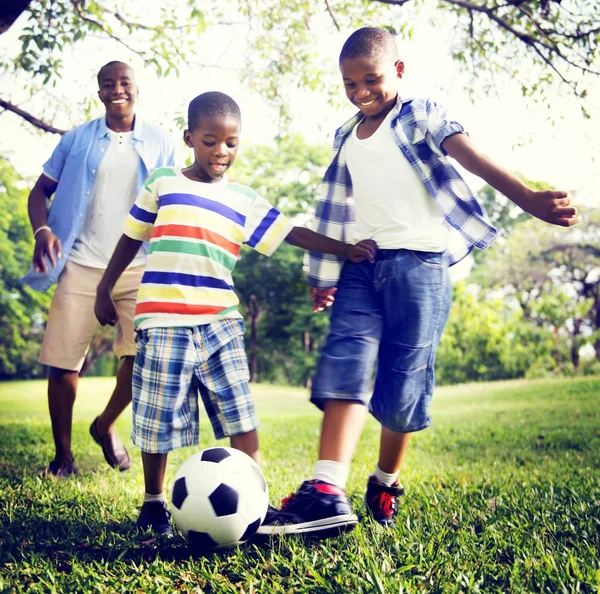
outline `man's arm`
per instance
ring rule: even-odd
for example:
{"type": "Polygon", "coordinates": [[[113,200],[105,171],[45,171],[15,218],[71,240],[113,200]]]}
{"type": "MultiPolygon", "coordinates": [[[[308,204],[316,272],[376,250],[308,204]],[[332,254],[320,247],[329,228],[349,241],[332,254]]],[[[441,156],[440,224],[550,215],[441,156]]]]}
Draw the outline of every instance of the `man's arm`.
{"type": "Polygon", "coordinates": [[[35,184],[29,195],[28,202],[28,212],[30,221],[35,237],[35,244],[33,258],[33,267],[36,272],[47,273],[46,255],[54,268],[56,265],[55,255],[58,260],[61,256],[61,244],[59,239],[55,236],[47,225],[47,216],[48,212],[47,201],[54,193],[57,187],[58,183],[42,173],[35,184]]]}
{"type": "Polygon", "coordinates": [[[143,241],[130,238],[123,233],[110,260],[102,278],[97,288],[96,298],[94,312],[101,325],[109,325],[114,326],[118,320],[118,314],[113,300],[111,294],[113,288],[118,279],[136,255],[143,241]]]}
{"type": "Polygon", "coordinates": [[[354,245],[345,243],[325,236],[303,227],[294,227],[284,240],[290,244],[310,251],[331,254],[350,260],[355,263],[360,263],[366,259],[370,262],[374,262],[376,250],[376,243],[372,240],[364,240],[354,245]]]}
{"type": "Polygon", "coordinates": [[[448,154],[459,162],[465,169],[478,176],[525,211],[534,216],[548,223],[568,227],[579,222],[576,209],[571,205],[566,191],[535,191],[527,186],[513,174],[492,162],[489,158],[478,151],[468,136],[461,134],[455,134],[446,138],[442,143],[442,147],[448,154]]]}

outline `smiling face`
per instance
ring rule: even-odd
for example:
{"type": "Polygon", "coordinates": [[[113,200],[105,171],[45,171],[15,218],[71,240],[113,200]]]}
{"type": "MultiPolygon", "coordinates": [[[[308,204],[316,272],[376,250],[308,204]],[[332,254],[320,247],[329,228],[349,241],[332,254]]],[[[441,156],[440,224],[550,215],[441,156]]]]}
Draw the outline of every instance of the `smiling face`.
{"type": "Polygon", "coordinates": [[[231,116],[202,116],[197,126],[192,130],[184,130],[184,140],[187,145],[194,150],[195,161],[184,173],[191,179],[207,183],[214,183],[220,181],[225,173],[234,162],[238,151],[239,139],[241,124],[238,118],[231,116]]]}
{"type": "Polygon", "coordinates": [[[401,78],[405,68],[401,61],[392,62],[383,58],[365,56],[352,59],[345,59],[340,62],[340,69],[348,99],[364,114],[367,119],[383,119],[395,105],[398,89],[397,80],[401,78]]]}
{"type": "Polygon", "coordinates": [[[133,117],[135,109],[135,104],[138,94],[138,88],[135,83],[135,75],[133,70],[125,64],[116,62],[107,65],[102,68],[98,74],[98,78],[99,88],[98,95],[106,109],[107,117],[119,120],[133,117]]]}

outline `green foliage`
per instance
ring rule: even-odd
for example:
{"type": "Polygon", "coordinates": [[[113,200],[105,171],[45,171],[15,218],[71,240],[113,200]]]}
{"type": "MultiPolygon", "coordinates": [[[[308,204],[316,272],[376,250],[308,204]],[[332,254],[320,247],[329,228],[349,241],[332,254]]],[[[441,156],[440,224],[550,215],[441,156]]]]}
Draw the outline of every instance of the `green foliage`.
{"type": "MultiPolygon", "coordinates": [[[[98,409],[98,402],[108,397],[115,382],[83,378],[76,408],[72,445],[83,475],[78,480],[56,481],[40,477],[53,452],[43,382],[0,383],[0,507],[0,592],[56,592],[249,593],[432,592],[596,592],[600,586],[598,552],[600,545],[600,436],[598,429],[600,379],[503,382],[437,389],[432,408],[433,427],[414,436],[401,472],[406,494],[401,502],[397,527],[385,531],[364,518],[356,530],[338,538],[314,542],[296,536],[205,556],[192,555],[180,535],[168,540],[139,539],[133,527],[143,495],[143,476],[139,450],[132,449],[133,469],[123,474],[109,469],[87,430],[98,409]]],[[[261,441],[271,502],[276,504],[310,474],[316,454],[320,413],[308,404],[305,390],[256,385],[253,390],[261,422],[261,441]]],[[[377,459],[379,425],[369,419],[352,464],[348,492],[358,513],[362,515],[365,483],[377,459]]],[[[171,453],[167,470],[167,491],[179,466],[193,451],[188,448],[171,453]]],[[[205,418],[201,418],[201,448],[216,444],[205,418]]],[[[119,422],[120,434],[127,435],[132,421],[124,415],[119,422]]]]}
{"type": "Polygon", "coordinates": [[[41,368],[37,363],[44,322],[51,295],[38,293],[23,285],[19,280],[29,268],[33,251],[33,238],[27,214],[27,200],[28,190],[20,180],[8,162],[0,157],[0,353],[0,378],[15,377],[35,377],[41,373],[41,368]]]}
{"type": "MultiPolygon", "coordinates": [[[[284,243],[271,257],[267,258],[248,248],[244,249],[234,272],[234,283],[241,302],[247,329],[246,343],[252,369],[255,360],[256,379],[260,381],[280,381],[295,385],[305,384],[314,372],[318,347],[322,344],[328,325],[327,315],[312,315],[307,286],[302,270],[303,251],[284,243]],[[252,316],[256,316],[257,334],[255,340],[252,335],[252,316]]],[[[250,146],[237,161],[232,176],[257,191],[288,216],[304,221],[312,209],[322,173],[327,162],[328,151],[326,147],[308,145],[300,136],[279,139],[274,146],[250,146]]]]}
{"type": "Polygon", "coordinates": [[[512,297],[521,309],[525,320],[534,323],[541,328],[552,330],[557,335],[566,339],[571,351],[571,359],[575,368],[579,366],[579,348],[585,344],[591,344],[600,355],[600,236],[600,209],[589,209],[583,212],[583,220],[577,227],[570,229],[545,225],[532,219],[514,227],[507,239],[494,246],[482,265],[475,270],[472,280],[484,287],[502,290],[506,298],[512,297]]]}
{"type": "Polygon", "coordinates": [[[490,381],[527,377],[544,377],[548,375],[564,373],[571,370],[567,345],[552,333],[551,329],[541,328],[525,320],[521,311],[510,308],[503,298],[490,298],[477,288],[461,282],[454,287],[453,307],[438,352],[436,366],[437,381],[442,385],[465,382],[490,381]]]}
{"type": "MultiPolygon", "coordinates": [[[[318,92],[328,103],[338,103],[340,98],[336,58],[325,58],[319,50],[322,39],[340,32],[345,35],[362,26],[381,26],[394,33],[402,40],[412,38],[415,23],[422,14],[432,23],[452,24],[451,55],[471,77],[466,90],[473,95],[486,96],[496,91],[500,80],[513,80],[526,98],[550,105],[555,81],[561,81],[580,99],[586,99],[586,79],[598,73],[599,39],[597,25],[600,14],[598,1],[572,0],[566,5],[558,0],[531,0],[493,5],[469,1],[439,0],[435,5],[417,0],[340,0],[324,3],[320,0],[262,0],[251,3],[241,0],[198,5],[194,0],[179,0],[162,4],[155,1],[122,3],[115,0],[55,0],[48,2],[33,0],[26,11],[28,19],[22,34],[20,53],[0,60],[0,66],[8,71],[25,73],[32,96],[57,83],[63,75],[65,53],[84,51],[86,39],[97,38],[119,44],[125,54],[139,56],[161,76],[178,75],[181,68],[191,64],[203,66],[196,53],[197,39],[209,28],[231,31],[231,36],[247,40],[242,50],[245,63],[237,69],[241,80],[278,110],[281,127],[285,129],[291,118],[290,97],[299,91],[318,92]]],[[[582,116],[590,116],[582,102],[582,116]]]]}

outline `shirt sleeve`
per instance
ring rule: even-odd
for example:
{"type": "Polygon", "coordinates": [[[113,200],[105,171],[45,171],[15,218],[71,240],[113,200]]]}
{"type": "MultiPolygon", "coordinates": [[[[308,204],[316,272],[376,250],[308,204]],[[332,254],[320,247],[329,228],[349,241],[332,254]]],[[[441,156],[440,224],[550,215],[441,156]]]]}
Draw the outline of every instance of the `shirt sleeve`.
{"type": "Polygon", "coordinates": [[[245,230],[245,243],[263,255],[270,256],[284,240],[294,226],[292,222],[265,199],[257,195],[253,201],[251,209],[246,219],[245,230]]]}
{"type": "Polygon", "coordinates": [[[149,241],[158,210],[158,180],[162,177],[160,168],[149,176],[143,186],[124,222],[123,233],[134,240],[149,241]]]}
{"type": "Polygon", "coordinates": [[[445,108],[433,102],[429,102],[428,107],[428,130],[433,138],[435,144],[445,156],[447,153],[442,147],[442,142],[448,137],[458,133],[465,133],[463,126],[459,123],[453,120],[449,119],[445,108]]]}
{"type": "Polygon", "coordinates": [[[44,163],[43,168],[44,174],[55,182],[59,181],[65,166],[68,157],[75,139],[75,130],[71,130],[62,136],[58,144],[49,159],[44,163]]]}

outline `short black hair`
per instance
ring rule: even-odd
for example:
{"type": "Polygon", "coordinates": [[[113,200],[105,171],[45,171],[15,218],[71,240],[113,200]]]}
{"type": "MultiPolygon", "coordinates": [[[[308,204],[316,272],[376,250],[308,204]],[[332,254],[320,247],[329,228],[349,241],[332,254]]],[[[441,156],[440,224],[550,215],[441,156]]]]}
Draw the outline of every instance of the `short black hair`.
{"type": "Polygon", "coordinates": [[[235,119],[241,123],[241,112],[237,103],[229,96],[221,92],[215,91],[210,91],[197,96],[190,103],[188,109],[188,129],[191,131],[199,127],[201,118],[205,117],[212,118],[223,118],[230,117],[235,119]]]}
{"type": "Polygon", "coordinates": [[[131,66],[123,62],[119,61],[112,61],[107,63],[101,67],[97,74],[97,78],[99,85],[101,82],[101,75],[104,70],[108,67],[116,65],[124,66],[131,71],[135,76],[135,72],[131,66]]]}
{"type": "Polygon", "coordinates": [[[395,62],[399,59],[396,43],[393,34],[383,28],[365,27],[357,30],[351,34],[344,44],[340,53],[339,62],[346,60],[367,57],[372,57],[388,59],[395,62]]]}

